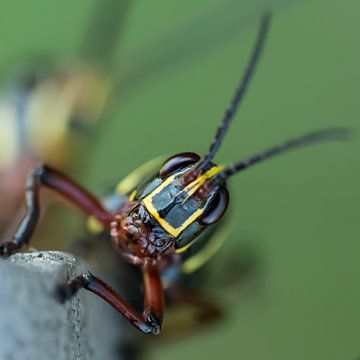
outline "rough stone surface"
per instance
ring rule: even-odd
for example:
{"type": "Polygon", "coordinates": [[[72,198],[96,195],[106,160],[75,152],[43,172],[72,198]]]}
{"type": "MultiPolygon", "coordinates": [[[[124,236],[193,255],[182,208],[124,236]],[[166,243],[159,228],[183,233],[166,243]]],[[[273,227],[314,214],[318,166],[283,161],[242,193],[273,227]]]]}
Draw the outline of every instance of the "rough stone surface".
{"type": "Polygon", "coordinates": [[[121,341],[125,341],[125,337],[127,326],[110,306],[93,295],[83,290],[78,295],[65,304],[61,304],[55,300],[54,295],[55,286],[68,280],[87,270],[84,266],[77,261],[72,255],[60,252],[33,252],[35,253],[16,254],[5,260],[0,260],[0,276],[1,280],[0,301],[0,359],[9,360],[50,360],[97,359],[121,359],[120,352],[121,341]]]}

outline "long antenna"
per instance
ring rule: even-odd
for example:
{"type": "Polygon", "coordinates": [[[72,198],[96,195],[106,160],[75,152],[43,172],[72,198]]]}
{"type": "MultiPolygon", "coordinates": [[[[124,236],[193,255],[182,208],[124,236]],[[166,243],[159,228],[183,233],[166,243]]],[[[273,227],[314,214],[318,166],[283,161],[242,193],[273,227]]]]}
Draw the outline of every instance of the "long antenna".
{"type": "Polygon", "coordinates": [[[208,151],[202,158],[197,166],[198,169],[204,169],[208,163],[212,160],[220,146],[230,123],[236,113],[240,103],[244,96],[248,87],[250,81],[254,73],[255,68],[261,54],[270,23],[271,15],[270,13],[266,13],[261,20],[261,24],[257,39],[245,71],[232,99],[229,107],[225,113],[224,117],[217,131],[208,151]]]}
{"type": "Polygon", "coordinates": [[[230,166],[221,171],[210,180],[212,186],[216,186],[223,182],[229,177],[256,164],[287,151],[299,148],[324,141],[339,141],[348,140],[352,133],[350,129],[346,128],[331,128],[329,129],[325,129],[313,132],[291,139],[285,142],[272,147],[245,160],[230,166]]]}

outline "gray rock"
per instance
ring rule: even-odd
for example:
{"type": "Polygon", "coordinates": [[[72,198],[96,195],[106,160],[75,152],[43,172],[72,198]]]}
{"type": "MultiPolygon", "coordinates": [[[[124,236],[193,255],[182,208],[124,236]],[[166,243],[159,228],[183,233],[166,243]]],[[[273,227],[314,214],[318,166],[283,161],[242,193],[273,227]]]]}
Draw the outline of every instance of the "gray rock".
{"type": "Polygon", "coordinates": [[[16,254],[5,260],[0,260],[0,276],[1,280],[0,303],[0,360],[50,360],[97,359],[123,359],[120,355],[120,341],[126,341],[126,335],[129,325],[106,303],[92,294],[83,290],[76,296],[65,304],[61,304],[55,300],[54,291],[57,284],[63,283],[88,270],[72,256],[62,252],[35,252],[29,253],[16,254]]]}

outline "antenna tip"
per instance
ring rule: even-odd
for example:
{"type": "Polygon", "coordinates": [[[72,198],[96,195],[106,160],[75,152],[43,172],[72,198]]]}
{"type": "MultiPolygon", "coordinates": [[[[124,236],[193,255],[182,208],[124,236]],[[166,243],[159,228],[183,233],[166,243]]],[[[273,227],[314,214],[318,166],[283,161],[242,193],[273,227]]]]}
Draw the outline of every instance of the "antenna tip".
{"type": "Polygon", "coordinates": [[[355,129],[353,128],[328,128],[330,129],[325,129],[321,131],[319,131],[319,134],[322,133],[326,139],[327,138],[334,140],[344,141],[348,141],[353,139],[355,134],[355,129]]]}

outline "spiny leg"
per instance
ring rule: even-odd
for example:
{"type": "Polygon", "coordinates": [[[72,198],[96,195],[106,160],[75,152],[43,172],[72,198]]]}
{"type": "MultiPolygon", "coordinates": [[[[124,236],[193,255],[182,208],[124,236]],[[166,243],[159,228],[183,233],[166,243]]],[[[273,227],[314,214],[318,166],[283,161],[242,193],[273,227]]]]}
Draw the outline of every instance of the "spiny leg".
{"type": "Polygon", "coordinates": [[[57,288],[56,295],[61,302],[64,302],[73,296],[82,288],[92,292],[103,299],[112,306],[126,319],[139,330],[146,334],[159,334],[160,332],[163,317],[164,301],[164,293],[159,272],[155,266],[143,267],[144,295],[144,307],[142,315],[139,313],[130,305],[126,301],[120,294],[104,281],[96,277],[90,273],[86,275],[80,275],[66,284],[61,285],[57,288]]]}
{"type": "Polygon", "coordinates": [[[17,251],[24,245],[28,243],[37,225],[40,215],[40,206],[39,191],[42,186],[48,187],[63,196],[85,213],[96,217],[106,228],[110,228],[110,223],[112,219],[112,215],[107,212],[96,198],[86,190],[62,173],[45,165],[39,165],[29,176],[26,183],[26,204],[27,210],[11,241],[0,244],[0,256],[8,256],[17,251]]]}

